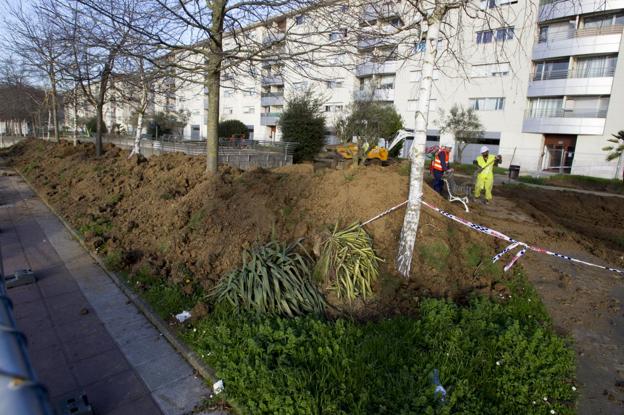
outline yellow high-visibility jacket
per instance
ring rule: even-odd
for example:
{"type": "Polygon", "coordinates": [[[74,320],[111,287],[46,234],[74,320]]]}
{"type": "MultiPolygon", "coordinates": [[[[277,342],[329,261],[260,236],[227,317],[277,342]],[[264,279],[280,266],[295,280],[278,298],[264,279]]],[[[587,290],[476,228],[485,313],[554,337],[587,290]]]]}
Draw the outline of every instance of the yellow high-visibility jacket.
{"type": "Polygon", "coordinates": [[[482,155],[479,155],[476,160],[478,165],[481,169],[478,176],[487,177],[493,177],[494,173],[493,172],[494,165],[497,158],[489,154],[487,162],[482,155]]]}

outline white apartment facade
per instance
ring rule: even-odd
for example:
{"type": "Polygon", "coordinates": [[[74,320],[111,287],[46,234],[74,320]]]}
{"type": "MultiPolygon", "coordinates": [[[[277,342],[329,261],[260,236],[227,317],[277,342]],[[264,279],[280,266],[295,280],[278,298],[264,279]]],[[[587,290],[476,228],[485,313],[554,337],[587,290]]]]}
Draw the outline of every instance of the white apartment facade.
{"type": "MultiPolygon", "coordinates": [[[[487,0],[481,7],[495,10],[505,24],[500,27],[477,22],[458,39],[465,62],[462,66],[442,62],[434,75],[435,84],[431,102],[428,141],[453,142],[453,137],[440,136],[438,124],[439,110],[448,110],[454,103],[475,108],[484,127],[483,142],[504,156],[504,166],[511,164],[520,165],[523,172],[551,171],[609,178],[621,177],[624,160],[606,161],[603,149],[611,135],[624,128],[624,72],[622,32],[624,28],[624,0],[562,0],[536,5],[520,0],[487,0]]],[[[385,59],[371,59],[385,54],[370,53],[385,48],[368,40],[359,43],[361,59],[354,71],[347,71],[339,65],[324,84],[289,75],[279,68],[279,58],[262,64],[258,71],[264,74],[251,94],[243,97],[239,91],[223,89],[221,100],[223,117],[239,119],[252,128],[256,139],[280,139],[278,120],[289,92],[306,83],[314,85],[329,97],[325,106],[330,132],[333,119],[372,82],[376,83],[375,98],[394,105],[401,115],[407,128],[414,127],[420,69],[418,53],[425,44],[414,45],[414,53],[407,59],[393,59],[391,47],[387,47],[385,59]]],[[[394,25],[401,16],[401,1],[388,3],[381,13],[362,13],[362,19],[378,19],[380,25],[394,25]]],[[[475,145],[464,153],[464,163],[475,157],[475,145]]],[[[306,20],[303,16],[289,17],[305,28],[306,20]]]]}
{"type": "MultiPolygon", "coordinates": [[[[470,163],[481,144],[486,144],[495,152],[503,155],[503,166],[519,165],[522,173],[560,172],[610,178],[623,176],[624,160],[605,161],[606,154],[602,149],[612,134],[624,129],[624,43],[621,38],[624,27],[624,0],[544,0],[538,5],[525,0],[483,0],[480,5],[484,12],[497,18],[486,21],[464,19],[462,32],[456,37],[439,39],[440,55],[435,72],[428,129],[428,142],[452,143],[454,137],[440,133],[439,112],[457,104],[476,109],[484,128],[480,144],[468,146],[462,161],[470,163]],[[448,54],[452,50],[460,55],[459,61],[448,54]]],[[[385,0],[378,5],[362,9],[356,21],[345,19],[344,25],[323,33],[328,44],[357,31],[361,39],[357,39],[357,53],[333,54],[336,64],[314,68],[309,61],[296,68],[280,58],[289,39],[280,42],[281,32],[316,35],[319,23],[303,14],[274,19],[270,30],[261,26],[253,29],[251,35],[276,45],[246,73],[223,73],[220,97],[220,120],[238,119],[248,126],[255,140],[281,140],[279,120],[289,96],[310,87],[324,97],[329,141],[333,138],[333,124],[337,116],[345,112],[352,101],[372,91],[374,99],[393,105],[402,116],[406,129],[414,127],[424,43],[393,44],[391,37],[376,42],[374,37],[362,37],[362,26],[391,31],[401,26],[406,6],[404,0],[385,0]],[[301,75],[314,70],[314,76],[301,75]]],[[[184,132],[184,139],[205,139],[207,99],[204,88],[199,83],[176,89],[166,101],[164,109],[188,112],[189,120],[184,132]]],[[[224,47],[231,45],[226,37],[224,47]]]]}

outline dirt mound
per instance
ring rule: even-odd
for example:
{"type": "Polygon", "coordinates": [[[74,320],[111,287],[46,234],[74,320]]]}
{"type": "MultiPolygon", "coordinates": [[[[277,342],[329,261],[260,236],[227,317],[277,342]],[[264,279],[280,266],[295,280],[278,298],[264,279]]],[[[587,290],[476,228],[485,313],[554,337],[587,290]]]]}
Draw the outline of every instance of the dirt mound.
{"type": "Polygon", "coordinates": [[[573,231],[576,235],[569,235],[589,252],[606,260],[615,266],[624,266],[624,198],[614,197],[607,197],[564,191],[554,191],[542,189],[528,188],[521,186],[505,186],[499,189],[499,194],[513,200],[517,206],[540,223],[573,231]]]}
{"type": "MultiPolygon", "coordinates": [[[[225,273],[240,264],[242,248],[270,239],[273,234],[283,240],[302,238],[311,251],[316,237],[337,222],[346,225],[355,221],[363,221],[407,199],[407,177],[400,175],[397,167],[370,167],[352,171],[325,170],[315,173],[310,165],[295,165],[272,171],[259,169],[246,172],[224,167],[217,175],[204,175],[204,158],[178,154],[166,154],[143,161],[128,158],[128,152],[107,145],[105,155],[96,160],[92,145],[55,144],[32,140],[16,146],[10,153],[13,163],[84,236],[87,242],[104,254],[118,256],[127,268],[149,267],[153,273],[181,284],[200,284],[208,290],[225,273]]],[[[413,277],[407,281],[394,274],[396,253],[404,211],[400,210],[367,226],[378,254],[385,259],[378,287],[382,305],[393,309],[410,308],[420,295],[462,297],[476,289],[488,291],[500,276],[498,270],[482,261],[494,252],[492,241],[467,229],[458,227],[442,217],[423,209],[417,249],[413,265],[413,277]]],[[[462,212],[426,187],[425,198],[453,212],[462,212]]]]}

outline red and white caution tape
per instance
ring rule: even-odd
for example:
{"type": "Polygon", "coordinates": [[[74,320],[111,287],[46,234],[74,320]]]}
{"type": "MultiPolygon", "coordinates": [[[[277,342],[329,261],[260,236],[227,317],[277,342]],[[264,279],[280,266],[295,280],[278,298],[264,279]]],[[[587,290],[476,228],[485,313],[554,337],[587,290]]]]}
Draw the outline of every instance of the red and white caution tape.
{"type": "MultiPolygon", "coordinates": [[[[521,246],[522,248],[503,269],[508,272],[520,258],[526,254],[527,250],[555,257],[576,263],[605,270],[616,273],[620,275],[624,275],[624,270],[596,264],[542,248],[530,245],[514,239],[500,232],[482,225],[474,223],[445,211],[433,205],[421,200],[422,204],[432,210],[452,220],[477,231],[502,240],[509,242],[510,245],[492,258],[493,263],[499,261],[504,255],[518,247],[521,246]]],[[[408,200],[398,205],[393,207],[365,222],[361,226],[368,224],[386,215],[408,203],[408,200]]]]}

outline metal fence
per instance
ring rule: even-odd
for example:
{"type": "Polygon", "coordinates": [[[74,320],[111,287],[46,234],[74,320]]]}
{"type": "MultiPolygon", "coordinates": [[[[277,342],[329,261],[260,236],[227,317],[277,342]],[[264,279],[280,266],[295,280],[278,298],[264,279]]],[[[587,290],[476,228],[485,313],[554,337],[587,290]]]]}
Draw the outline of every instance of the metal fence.
{"type": "MultiPolygon", "coordinates": [[[[292,164],[294,150],[297,143],[256,140],[230,139],[220,139],[218,156],[220,164],[228,165],[245,170],[258,167],[267,168],[274,168],[292,164]]],[[[141,153],[147,157],[164,153],[179,152],[190,155],[201,156],[206,155],[206,141],[141,139],[140,148],[141,153]]],[[[113,144],[121,148],[130,149],[134,146],[134,138],[123,136],[115,136],[109,135],[103,137],[103,143],[113,144]]],[[[95,142],[94,137],[81,137],[80,141],[95,142]]]]}
{"type": "Polygon", "coordinates": [[[47,390],[36,379],[28,354],[26,346],[26,339],[23,333],[18,330],[13,315],[13,305],[7,294],[1,256],[0,251],[0,414],[23,415],[53,415],[53,410],[50,404],[47,390]]]}

